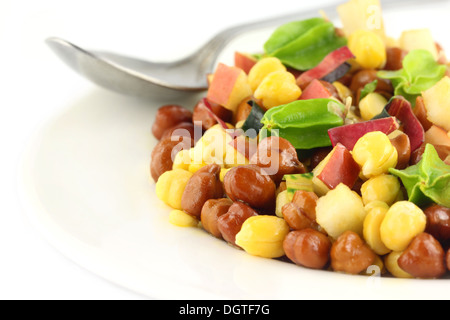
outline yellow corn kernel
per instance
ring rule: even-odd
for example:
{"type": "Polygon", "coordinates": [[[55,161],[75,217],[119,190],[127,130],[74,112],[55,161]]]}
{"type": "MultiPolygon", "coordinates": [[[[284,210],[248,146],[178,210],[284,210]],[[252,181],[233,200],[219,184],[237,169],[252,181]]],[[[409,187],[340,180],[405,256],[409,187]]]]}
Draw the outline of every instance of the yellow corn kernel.
{"type": "Polygon", "coordinates": [[[242,128],[245,122],[245,120],[242,120],[240,121],[235,124],[235,128],[238,129],[242,128]]]}
{"type": "Polygon", "coordinates": [[[224,178],[227,172],[231,170],[231,168],[222,168],[220,172],[220,181],[223,182],[224,182],[224,178]]]}
{"type": "MultiPolygon", "coordinates": [[[[199,166],[201,167],[205,164],[217,164],[224,166],[226,160],[231,162],[235,161],[233,154],[227,157],[227,152],[236,150],[229,144],[232,142],[232,138],[220,125],[216,125],[207,130],[199,141],[198,141],[193,149],[191,157],[194,165],[192,169],[196,170],[199,166]]],[[[228,128],[233,128],[230,124],[228,128]]]]}
{"type": "Polygon", "coordinates": [[[368,121],[372,119],[376,116],[380,114],[388,103],[387,99],[379,93],[372,92],[363,98],[359,103],[359,107],[362,119],[368,121]]]}
{"type": "Polygon", "coordinates": [[[291,200],[290,198],[287,190],[284,190],[277,195],[276,202],[276,216],[283,218],[282,210],[283,206],[291,202],[291,200]]]}
{"type": "Polygon", "coordinates": [[[202,162],[200,163],[191,163],[188,167],[188,171],[193,174],[195,173],[202,168],[207,165],[209,164],[202,162]]]}
{"type": "Polygon", "coordinates": [[[353,231],[362,236],[363,225],[366,214],[361,197],[347,186],[343,184],[339,184],[335,189],[330,191],[318,200],[316,208],[316,215],[317,222],[332,238],[336,239],[346,231],[353,231]]]}
{"type": "Polygon", "coordinates": [[[180,227],[197,227],[199,223],[199,221],[192,216],[180,210],[172,210],[169,215],[169,222],[174,225],[180,227]]]}
{"type": "Polygon", "coordinates": [[[230,168],[249,164],[250,160],[246,158],[244,154],[235,149],[232,145],[228,144],[227,143],[225,150],[224,166],[227,168],[230,168]]]}
{"type": "Polygon", "coordinates": [[[400,267],[398,264],[398,260],[400,256],[401,256],[403,252],[398,252],[394,251],[385,257],[385,264],[386,268],[394,277],[399,278],[403,278],[410,279],[414,277],[409,274],[402,269],[400,267]]]}
{"type": "Polygon", "coordinates": [[[269,109],[273,107],[285,104],[292,102],[296,100],[300,97],[302,92],[299,86],[297,85],[296,80],[293,74],[289,72],[285,71],[276,71],[267,75],[255,91],[254,95],[256,99],[260,99],[265,108],[269,109]]]}
{"type": "Polygon", "coordinates": [[[352,154],[354,159],[361,167],[361,176],[366,179],[368,179],[388,172],[390,168],[395,168],[398,160],[398,153],[396,149],[392,144],[387,135],[378,131],[368,133],[358,140],[354,147],[352,154]]]}
{"type": "Polygon", "coordinates": [[[373,264],[368,268],[362,272],[362,275],[373,276],[379,276],[386,273],[386,271],[384,263],[380,256],[376,255],[373,264]]]}
{"type": "Polygon", "coordinates": [[[285,220],[275,216],[270,216],[260,215],[258,216],[251,217],[245,221],[236,237],[236,244],[246,251],[248,253],[252,255],[268,258],[276,258],[284,256],[283,242],[290,230],[288,225],[285,220]]]}
{"type": "MultiPolygon", "coordinates": [[[[376,254],[380,255],[384,255],[390,252],[391,250],[387,248],[384,244],[381,239],[380,231],[380,227],[389,209],[388,205],[371,205],[371,209],[367,210],[367,206],[366,209],[367,215],[364,221],[363,230],[363,235],[364,239],[369,246],[376,254]]],[[[377,203],[376,201],[370,203],[377,203]]],[[[377,202],[382,204],[383,202],[377,202]]]]}
{"type": "Polygon", "coordinates": [[[161,175],[157,181],[155,189],[157,197],[165,203],[174,209],[182,210],[181,199],[188,180],[194,175],[188,171],[180,169],[176,169],[174,170],[168,171],[161,175]]]}
{"type": "Polygon", "coordinates": [[[400,192],[401,185],[399,180],[394,176],[386,174],[384,174],[371,178],[364,183],[361,187],[361,192],[363,201],[365,205],[366,205],[373,201],[381,201],[385,203],[390,206],[397,200],[400,192]]]}
{"type": "Polygon", "coordinates": [[[366,205],[365,204],[365,209],[366,213],[370,212],[371,210],[375,208],[380,207],[387,210],[389,209],[389,207],[386,203],[382,201],[376,201],[378,200],[374,201],[373,201],[366,205]]]}
{"type": "Polygon", "coordinates": [[[386,49],[384,41],[379,35],[374,32],[366,30],[358,30],[351,34],[348,40],[348,46],[349,48],[355,56],[355,60],[362,68],[369,69],[375,69],[382,68],[386,63],[387,57],[386,53],[386,49]]]}
{"type": "Polygon", "coordinates": [[[267,75],[273,72],[278,71],[286,71],[286,68],[278,58],[272,57],[263,58],[256,63],[250,71],[248,77],[251,89],[254,93],[258,87],[267,75]]]}
{"type": "Polygon", "coordinates": [[[374,260],[373,265],[378,267],[382,275],[386,273],[386,270],[384,262],[382,258],[378,255],[376,255],[375,262],[374,260]]]}
{"type": "Polygon", "coordinates": [[[386,247],[393,251],[404,251],[416,236],[425,231],[427,220],[426,216],[422,210],[413,203],[408,201],[401,201],[395,203],[388,211],[380,226],[380,233],[382,241],[386,247]]]}
{"type": "Polygon", "coordinates": [[[340,82],[338,81],[336,81],[332,83],[333,85],[336,89],[340,98],[342,101],[346,101],[349,97],[353,99],[353,94],[351,90],[346,86],[340,82]]]}
{"type": "Polygon", "coordinates": [[[188,149],[183,149],[177,153],[174,160],[172,169],[180,169],[188,171],[191,163],[191,149],[187,150],[188,149]]]}

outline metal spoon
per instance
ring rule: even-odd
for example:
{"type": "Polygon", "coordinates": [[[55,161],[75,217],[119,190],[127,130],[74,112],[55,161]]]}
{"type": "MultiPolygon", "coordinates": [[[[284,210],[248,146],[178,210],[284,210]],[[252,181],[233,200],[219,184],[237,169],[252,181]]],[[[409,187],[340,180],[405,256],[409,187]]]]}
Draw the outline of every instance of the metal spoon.
{"type": "MultiPolygon", "coordinates": [[[[208,42],[195,53],[181,60],[167,63],[161,63],[146,61],[113,53],[87,50],[60,38],[53,37],[46,40],[46,42],[60,58],[74,70],[95,83],[108,89],[121,93],[135,96],[165,99],[200,92],[207,89],[207,82],[206,75],[213,72],[217,59],[221,52],[234,38],[243,33],[252,30],[279,25],[290,21],[303,19],[318,15],[318,9],[311,10],[247,24],[230,28],[221,32],[208,42]]],[[[336,5],[327,7],[323,11],[330,11],[330,17],[336,5]]]]}
{"type": "MultiPolygon", "coordinates": [[[[252,30],[280,25],[292,21],[317,16],[319,8],[247,24],[230,28],[221,32],[208,42],[195,53],[181,60],[168,63],[157,63],[120,55],[114,53],[86,50],[65,40],[53,37],[45,41],[64,62],[77,72],[99,85],[106,88],[120,93],[147,98],[160,99],[174,98],[207,90],[207,82],[206,75],[213,72],[218,56],[231,40],[242,33],[252,30]]],[[[335,19],[337,15],[336,10],[337,3],[335,3],[322,9],[330,19],[335,19]]],[[[383,1],[383,6],[404,1],[383,1]]]]}

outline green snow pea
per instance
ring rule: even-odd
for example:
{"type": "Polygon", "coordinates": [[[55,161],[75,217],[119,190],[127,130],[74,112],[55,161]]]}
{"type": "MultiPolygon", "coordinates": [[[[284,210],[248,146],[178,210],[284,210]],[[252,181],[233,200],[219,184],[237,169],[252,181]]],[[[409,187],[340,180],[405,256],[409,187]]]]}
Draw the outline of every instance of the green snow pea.
{"type": "Polygon", "coordinates": [[[390,169],[390,173],[400,178],[402,181],[408,193],[409,200],[419,206],[423,207],[433,202],[446,207],[450,207],[450,166],[446,165],[439,157],[437,152],[433,145],[427,143],[422,159],[417,165],[411,166],[403,170],[390,169]]]}
{"type": "Polygon", "coordinates": [[[312,18],[306,20],[287,23],[276,30],[265,44],[264,49],[266,55],[279,58],[284,64],[298,70],[308,70],[314,68],[323,60],[326,55],[335,50],[346,45],[347,41],[344,37],[340,37],[336,34],[334,24],[321,18],[312,18]]]}
{"type": "Polygon", "coordinates": [[[345,105],[333,99],[311,99],[309,100],[300,100],[284,105],[269,109],[265,114],[261,121],[263,125],[260,135],[261,139],[267,136],[278,136],[287,139],[297,149],[312,149],[318,147],[332,146],[328,134],[328,130],[334,127],[340,126],[344,124],[345,105]]]}

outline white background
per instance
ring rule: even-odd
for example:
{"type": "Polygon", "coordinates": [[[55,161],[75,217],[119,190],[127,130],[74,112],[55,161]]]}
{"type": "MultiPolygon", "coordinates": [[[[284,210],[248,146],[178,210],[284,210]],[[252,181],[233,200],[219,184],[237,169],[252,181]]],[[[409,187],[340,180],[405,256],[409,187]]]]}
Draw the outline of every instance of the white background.
{"type": "Polygon", "coordinates": [[[102,90],[76,74],[60,62],[43,41],[49,36],[60,36],[84,47],[109,50],[155,60],[164,60],[183,56],[191,52],[216,33],[227,26],[300,10],[305,7],[318,6],[337,1],[328,0],[304,1],[280,0],[275,1],[259,0],[228,0],[224,2],[205,0],[181,1],[177,0],[153,1],[80,0],[74,1],[48,0],[0,0],[0,142],[0,299],[142,299],[143,297],[109,283],[81,268],[51,247],[33,226],[23,211],[17,189],[17,175],[22,153],[37,130],[56,113],[69,104],[72,99],[89,91],[102,90]]]}
{"type": "MultiPolygon", "coordinates": [[[[45,241],[24,213],[17,191],[17,172],[22,154],[28,142],[35,133],[50,117],[64,108],[75,97],[93,90],[102,90],[74,73],[61,62],[43,42],[47,37],[58,36],[88,48],[104,49],[151,59],[162,60],[184,56],[193,51],[204,42],[225,27],[302,9],[306,5],[299,1],[286,0],[268,1],[229,0],[225,2],[206,0],[181,1],[91,0],[64,1],[56,0],[0,0],[0,102],[1,118],[0,195],[0,299],[139,299],[143,297],[109,283],[81,268],[58,252],[45,241]]],[[[316,5],[331,1],[315,1],[316,5]]]]}

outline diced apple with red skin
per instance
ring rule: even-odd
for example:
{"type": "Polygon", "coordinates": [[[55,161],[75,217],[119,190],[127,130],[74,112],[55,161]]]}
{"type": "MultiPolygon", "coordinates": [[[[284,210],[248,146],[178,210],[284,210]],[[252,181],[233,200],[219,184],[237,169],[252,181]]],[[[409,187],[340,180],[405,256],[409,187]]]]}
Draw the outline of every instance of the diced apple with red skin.
{"type": "Polygon", "coordinates": [[[332,190],[342,183],[346,185],[351,189],[355,184],[359,177],[360,171],[361,170],[358,164],[354,160],[349,150],[341,144],[337,144],[334,148],[330,157],[324,160],[326,164],[322,164],[322,169],[320,172],[316,172],[317,178],[321,180],[328,188],[332,190]]]}
{"type": "Polygon", "coordinates": [[[415,115],[411,106],[410,102],[401,96],[397,96],[392,99],[389,104],[386,108],[387,112],[392,116],[396,117],[401,123],[403,128],[403,132],[408,135],[410,139],[411,147],[412,152],[421,146],[425,140],[425,132],[423,126],[415,115]]]}
{"type": "Polygon", "coordinates": [[[323,98],[330,98],[332,95],[329,91],[319,80],[315,79],[305,88],[300,97],[300,100],[318,99],[323,98]]]}
{"type": "Polygon", "coordinates": [[[207,81],[208,87],[210,86],[214,77],[214,75],[212,72],[211,74],[207,74],[206,77],[207,77],[207,81]]]}
{"type": "Polygon", "coordinates": [[[425,143],[428,143],[436,146],[437,145],[447,146],[450,147],[450,138],[447,131],[437,126],[433,125],[432,125],[430,129],[425,133],[425,143]]]}
{"type": "Polygon", "coordinates": [[[310,83],[315,79],[319,80],[323,78],[337,69],[342,65],[348,60],[354,58],[353,54],[347,46],[345,46],[333,51],[326,56],[316,67],[305,72],[300,75],[297,79],[297,84],[303,89],[310,83]]]}
{"type": "Polygon", "coordinates": [[[240,52],[235,52],[234,58],[234,62],[235,66],[241,69],[248,75],[250,71],[257,62],[256,58],[248,54],[240,52]]]}
{"type": "Polygon", "coordinates": [[[212,102],[216,103],[231,111],[235,112],[240,102],[244,99],[251,96],[253,93],[249,84],[247,75],[245,73],[242,69],[232,66],[228,66],[222,63],[221,62],[218,66],[210,85],[207,95],[207,99],[212,102]]]}
{"type": "Polygon", "coordinates": [[[344,146],[349,150],[352,151],[357,141],[366,134],[370,132],[379,131],[384,133],[387,135],[397,130],[400,126],[397,120],[393,117],[388,117],[390,118],[385,118],[367,121],[333,128],[328,131],[329,136],[333,146],[335,146],[340,143],[344,146]]]}
{"type": "Polygon", "coordinates": [[[422,93],[427,112],[427,117],[429,121],[447,131],[450,131],[450,76],[445,76],[437,83],[432,87],[422,93]]]}

